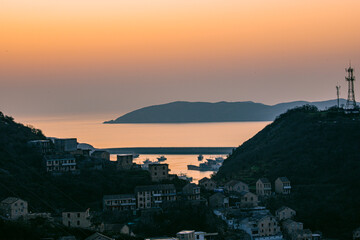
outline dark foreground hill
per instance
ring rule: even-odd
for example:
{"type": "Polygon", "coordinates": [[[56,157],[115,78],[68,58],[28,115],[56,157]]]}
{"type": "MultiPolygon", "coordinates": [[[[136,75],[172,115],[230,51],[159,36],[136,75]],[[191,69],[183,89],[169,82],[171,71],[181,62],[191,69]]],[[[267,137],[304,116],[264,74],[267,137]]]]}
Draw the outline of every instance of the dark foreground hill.
{"type": "Polygon", "coordinates": [[[326,111],[318,111],[315,107],[306,106],[291,110],[277,118],[274,122],[266,127],[255,136],[236,149],[233,153],[225,162],[215,177],[219,181],[224,181],[230,179],[242,179],[254,185],[257,178],[267,177],[273,182],[278,176],[286,176],[291,180],[293,188],[292,196],[288,198],[275,197],[268,202],[270,208],[275,209],[284,204],[294,208],[298,213],[298,219],[304,222],[305,226],[315,230],[320,230],[327,236],[342,239],[351,239],[352,230],[360,226],[360,150],[360,116],[347,114],[333,109],[326,111]]]}
{"type": "MultiPolygon", "coordinates": [[[[280,114],[292,108],[309,104],[315,105],[320,109],[324,109],[336,105],[336,100],[328,100],[330,101],[314,102],[299,101],[277,104],[272,106],[259,103],[249,102],[219,102],[215,103],[203,102],[175,102],[159,105],[151,106],[139,109],[126,114],[114,120],[107,121],[104,123],[174,123],[219,122],[259,121],[272,121],[280,114]]],[[[341,99],[341,104],[345,104],[345,100],[341,99]]]]}

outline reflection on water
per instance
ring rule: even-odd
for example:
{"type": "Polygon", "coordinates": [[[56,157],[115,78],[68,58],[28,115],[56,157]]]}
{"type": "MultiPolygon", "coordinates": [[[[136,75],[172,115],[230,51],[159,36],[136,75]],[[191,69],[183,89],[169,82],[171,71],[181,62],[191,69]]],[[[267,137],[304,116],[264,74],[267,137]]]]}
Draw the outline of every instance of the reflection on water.
{"type": "MultiPolygon", "coordinates": [[[[185,173],[189,177],[193,177],[193,182],[197,183],[201,179],[205,177],[210,177],[213,172],[208,171],[204,172],[196,171],[187,169],[187,165],[199,165],[199,163],[205,162],[207,158],[215,159],[215,157],[221,157],[226,158],[226,155],[204,155],[203,161],[198,161],[198,155],[164,155],[168,159],[162,163],[168,163],[171,170],[169,174],[177,174],[185,173]]],[[[161,155],[140,155],[139,158],[134,159],[134,163],[141,164],[147,159],[153,161],[157,161],[157,159],[161,155]]],[[[116,154],[111,154],[111,160],[116,161],[116,154]]]]}
{"type": "Polygon", "coordinates": [[[240,145],[253,136],[271,122],[240,122],[218,123],[199,123],[177,124],[102,124],[103,121],[109,119],[109,116],[94,116],[51,118],[18,118],[15,120],[28,124],[30,124],[42,130],[46,136],[63,138],[72,137],[76,137],[80,143],[88,143],[97,148],[141,147],[235,147],[240,145]]]}

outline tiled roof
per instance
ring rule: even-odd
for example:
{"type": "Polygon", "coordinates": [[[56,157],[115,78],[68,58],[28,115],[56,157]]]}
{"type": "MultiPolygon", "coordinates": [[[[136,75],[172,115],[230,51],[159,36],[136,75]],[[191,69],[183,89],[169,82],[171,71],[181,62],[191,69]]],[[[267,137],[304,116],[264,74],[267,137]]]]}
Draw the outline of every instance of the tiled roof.
{"type": "Polygon", "coordinates": [[[19,198],[13,197],[9,197],[0,202],[3,204],[11,204],[19,200],[22,200],[19,198]]]}
{"type": "Polygon", "coordinates": [[[270,181],[266,178],[260,178],[259,180],[263,183],[270,183],[270,181]]]}
{"type": "Polygon", "coordinates": [[[286,177],[279,177],[279,179],[283,182],[290,182],[288,178],[286,177]]]}

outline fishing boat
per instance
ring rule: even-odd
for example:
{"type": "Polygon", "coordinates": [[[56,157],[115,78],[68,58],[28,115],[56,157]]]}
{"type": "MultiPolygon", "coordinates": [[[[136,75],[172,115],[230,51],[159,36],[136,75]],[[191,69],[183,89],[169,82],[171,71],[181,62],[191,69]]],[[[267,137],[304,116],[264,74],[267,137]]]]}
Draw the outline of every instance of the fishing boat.
{"type": "Polygon", "coordinates": [[[164,156],[161,156],[157,158],[159,162],[165,161],[168,159],[164,156]]]}
{"type": "Polygon", "coordinates": [[[148,157],[145,161],[144,160],[142,165],[141,163],[141,168],[146,169],[148,169],[150,164],[161,164],[157,161],[151,161],[148,157]]]}
{"type": "Polygon", "coordinates": [[[178,178],[189,182],[192,182],[193,178],[188,176],[184,173],[180,173],[179,175],[178,173],[178,178]]]}

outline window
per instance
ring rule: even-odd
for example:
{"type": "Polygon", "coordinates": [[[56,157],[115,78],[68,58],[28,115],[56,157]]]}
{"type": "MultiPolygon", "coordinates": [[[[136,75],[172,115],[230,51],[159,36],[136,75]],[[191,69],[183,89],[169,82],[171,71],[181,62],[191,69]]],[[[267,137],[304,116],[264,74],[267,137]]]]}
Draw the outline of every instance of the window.
{"type": "Polygon", "coordinates": [[[80,218],[80,213],[77,213],[77,217],[80,218]]]}
{"type": "Polygon", "coordinates": [[[80,221],[77,221],[77,225],[79,226],[80,225],[80,221]]]}
{"type": "Polygon", "coordinates": [[[67,217],[70,218],[70,213],[69,214],[68,212],[67,217]]]}

